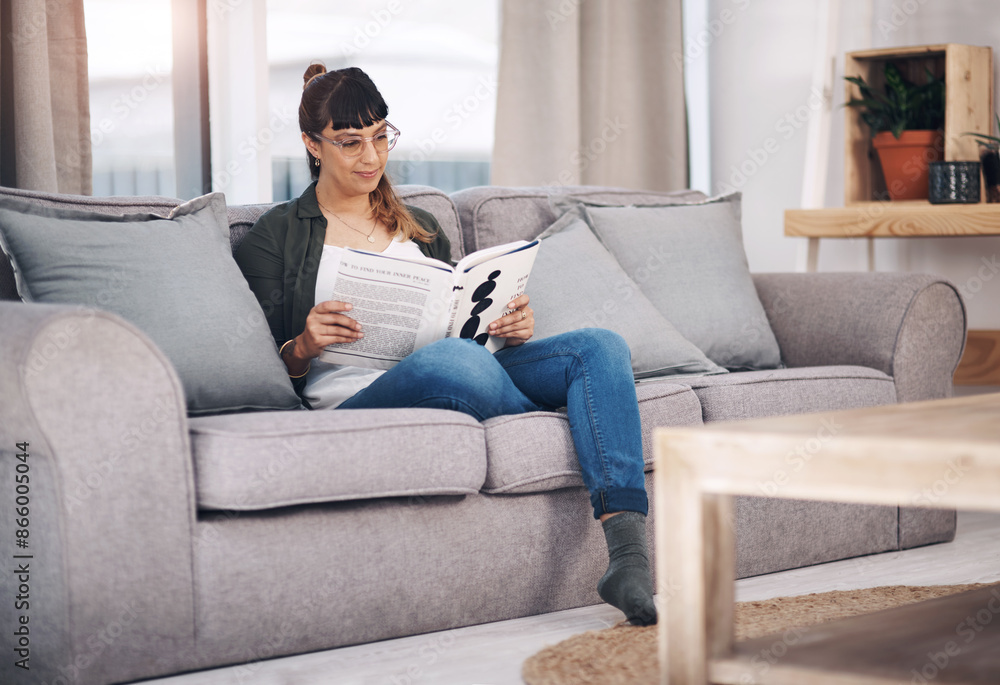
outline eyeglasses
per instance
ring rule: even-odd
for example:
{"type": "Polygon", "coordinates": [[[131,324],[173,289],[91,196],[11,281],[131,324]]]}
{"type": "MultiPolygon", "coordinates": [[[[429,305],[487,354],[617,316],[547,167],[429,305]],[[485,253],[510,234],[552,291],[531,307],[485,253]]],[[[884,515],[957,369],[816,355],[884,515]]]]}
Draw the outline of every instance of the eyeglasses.
{"type": "Polygon", "coordinates": [[[370,137],[352,136],[337,140],[330,139],[316,132],[310,133],[313,138],[327,142],[339,148],[344,157],[351,158],[358,157],[363,153],[365,143],[371,141],[376,153],[385,153],[392,149],[400,136],[400,131],[388,122],[386,122],[387,128],[382,132],[370,137]]]}

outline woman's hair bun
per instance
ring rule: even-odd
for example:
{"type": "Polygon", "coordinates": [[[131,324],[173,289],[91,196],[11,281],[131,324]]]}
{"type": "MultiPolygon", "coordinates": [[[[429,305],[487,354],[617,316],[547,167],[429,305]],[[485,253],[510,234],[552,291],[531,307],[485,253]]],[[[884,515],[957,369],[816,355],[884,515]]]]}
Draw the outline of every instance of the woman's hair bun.
{"type": "Polygon", "coordinates": [[[315,63],[309,65],[304,74],[304,87],[308,86],[311,80],[316,77],[326,73],[326,67],[321,63],[315,63]]]}

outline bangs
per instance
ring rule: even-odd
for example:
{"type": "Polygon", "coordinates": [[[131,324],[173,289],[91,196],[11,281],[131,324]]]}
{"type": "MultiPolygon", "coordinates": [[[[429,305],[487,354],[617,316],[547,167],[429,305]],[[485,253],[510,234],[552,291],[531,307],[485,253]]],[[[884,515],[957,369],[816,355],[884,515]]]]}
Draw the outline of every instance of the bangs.
{"type": "Polygon", "coordinates": [[[334,130],[352,128],[361,130],[387,118],[388,110],[386,103],[375,88],[366,88],[364,84],[349,78],[344,80],[332,90],[327,100],[327,111],[334,130]]]}

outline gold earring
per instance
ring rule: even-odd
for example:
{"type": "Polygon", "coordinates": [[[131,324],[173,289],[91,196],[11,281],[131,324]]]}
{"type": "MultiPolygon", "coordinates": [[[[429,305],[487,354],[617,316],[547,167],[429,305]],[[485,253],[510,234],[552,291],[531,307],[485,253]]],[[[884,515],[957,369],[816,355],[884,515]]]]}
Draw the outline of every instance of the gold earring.
{"type": "Polygon", "coordinates": [[[315,166],[318,167],[321,165],[319,158],[315,158],[315,166]]]}

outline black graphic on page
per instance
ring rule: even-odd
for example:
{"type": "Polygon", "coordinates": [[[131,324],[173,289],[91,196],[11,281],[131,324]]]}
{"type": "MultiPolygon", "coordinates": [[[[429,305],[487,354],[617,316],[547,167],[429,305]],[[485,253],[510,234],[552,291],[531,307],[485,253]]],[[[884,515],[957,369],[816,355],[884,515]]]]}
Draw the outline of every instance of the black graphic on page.
{"type": "Polygon", "coordinates": [[[473,293],[471,300],[475,305],[471,312],[471,316],[463,325],[460,332],[460,337],[473,340],[480,345],[485,345],[489,337],[488,331],[476,335],[482,322],[479,315],[486,310],[493,304],[493,300],[488,297],[496,287],[495,279],[501,275],[501,270],[495,270],[488,276],[488,280],[480,284],[473,293]]]}

